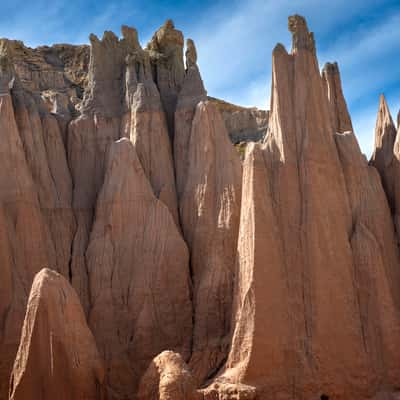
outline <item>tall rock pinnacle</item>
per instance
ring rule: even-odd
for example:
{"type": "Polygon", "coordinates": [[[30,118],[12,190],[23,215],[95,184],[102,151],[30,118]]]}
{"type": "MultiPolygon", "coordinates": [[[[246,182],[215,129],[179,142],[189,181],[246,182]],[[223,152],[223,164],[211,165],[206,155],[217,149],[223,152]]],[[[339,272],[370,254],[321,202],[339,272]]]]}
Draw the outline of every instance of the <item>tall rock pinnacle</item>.
{"type": "Polygon", "coordinates": [[[207,93],[204,87],[203,83],[197,63],[197,52],[193,40],[188,38],[186,48],[186,69],[182,89],[179,95],[175,115],[174,155],[177,193],[179,199],[184,189],[188,170],[188,152],[192,123],[194,117],[196,106],[199,102],[207,100],[207,93]]]}
{"type": "Polygon", "coordinates": [[[78,297],[66,279],[52,270],[44,269],[35,276],[30,294],[19,348],[11,377],[10,392],[10,400],[23,400],[31,398],[39,398],[43,400],[58,398],[62,400],[67,400],[78,398],[89,400],[101,399],[104,374],[103,364],[96,346],[94,338],[87,325],[84,313],[78,297]]]}
{"type": "Polygon", "coordinates": [[[217,106],[211,102],[200,102],[197,106],[191,129],[188,152],[187,179],[179,202],[181,222],[184,236],[191,252],[191,265],[194,287],[194,333],[191,359],[189,364],[199,384],[216,371],[227,356],[229,343],[230,319],[232,312],[233,288],[240,209],[241,187],[241,163],[237,152],[229,141],[228,135],[217,106]]]}
{"type": "Polygon", "coordinates": [[[379,182],[363,161],[356,165],[357,171],[348,170],[347,160],[362,158],[358,146],[346,147],[347,154],[340,146],[340,156],[335,139],[336,127],[331,116],[329,101],[319,72],[313,36],[308,30],[303,16],[289,17],[289,28],[293,36],[292,54],[288,54],[281,44],[273,51],[273,68],[271,112],[267,136],[263,145],[250,146],[244,166],[243,192],[238,248],[238,264],[232,345],[226,365],[215,382],[224,393],[224,382],[251,385],[257,387],[257,398],[267,399],[271,392],[277,397],[312,398],[345,398],[349,397],[367,398],[379,389],[377,381],[392,384],[400,363],[392,354],[399,340],[399,301],[390,281],[398,281],[398,253],[388,210],[379,182]],[[358,197],[351,179],[356,172],[367,189],[359,188],[371,208],[356,202],[358,197]],[[365,245],[374,251],[374,262],[366,263],[362,249],[365,245]],[[375,207],[381,207],[383,231],[374,212],[375,207]],[[374,319],[384,315],[378,331],[374,331],[374,319]],[[367,287],[371,297],[365,296],[362,288],[367,287]],[[341,352],[337,351],[337,343],[341,343],[341,352]],[[379,354],[384,355],[378,363],[379,354]]]}
{"type": "Polygon", "coordinates": [[[155,72],[155,78],[160,94],[163,106],[166,113],[170,137],[172,142],[174,135],[174,114],[176,107],[178,96],[183,84],[185,74],[185,70],[183,62],[183,52],[184,40],[182,32],[176,29],[172,20],[167,20],[163,26],[156,32],[147,46],[155,72]]]}
{"type": "Polygon", "coordinates": [[[272,52],[271,109],[246,108],[207,95],[198,65],[199,55],[193,39],[185,39],[170,19],[156,32],[145,49],[141,47],[137,29],[122,25],[120,37],[107,30],[101,38],[90,35],[90,46],[61,44],[31,48],[16,40],[0,40],[0,400],[282,400],[395,400],[400,389],[400,127],[394,124],[384,97],[380,100],[373,157],[369,164],[358,144],[344,96],[337,63],[327,63],[320,72],[314,37],[302,15],[289,16],[288,27],[293,39],[290,53],[279,43],[272,52]]]}
{"type": "Polygon", "coordinates": [[[111,145],[107,159],[104,182],[97,201],[95,220],[86,254],[89,277],[91,310],[89,316],[89,324],[94,334],[107,369],[106,386],[111,399],[133,399],[138,388],[139,379],[152,359],[163,350],[171,349],[182,354],[186,359],[189,355],[192,330],[192,310],[189,294],[189,272],[187,248],[167,207],[155,197],[132,143],[124,137],[111,145]]]}
{"type": "Polygon", "coordinates": [[[323,81],[327,95],[328,95],[329,102],[336,132],[343,133],[349,131],[353,131],[353,127],[345,99],[343,94],[339,68],[337,63],[326,63],[322,72],[323,81]]]}

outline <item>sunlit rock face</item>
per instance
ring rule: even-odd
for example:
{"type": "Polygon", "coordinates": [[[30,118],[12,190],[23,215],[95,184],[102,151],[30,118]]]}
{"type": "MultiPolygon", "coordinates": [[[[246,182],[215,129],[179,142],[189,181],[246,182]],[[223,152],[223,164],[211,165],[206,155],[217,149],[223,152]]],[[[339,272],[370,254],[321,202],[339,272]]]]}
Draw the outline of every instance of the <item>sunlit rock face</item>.
{"type": "Polygon", "coordinates": [[[188,38],[168,19],[143,49],[136,28],[122,26],[120,37],[107,30],[101,38],[90,34],[90,46],[57,45],[32,49],[15,40],[0,40],[0,368],[0,400],[61,399],[109,400],[360,399],[396,399],[400,385],[400,314],[399,209],[399,127],[395,125],[385,100],[381,97],[376,126],[374,155],[369,163],[361,153],[346,104],[337,63],[328,63],[319,71],[315,41],[302,16],[288,17],[293,46],[290,53],[279,43],[272,52],[271,110],[245,108],[208,96],[197,61],[199,56],[194,41],[188,38]]]}
{"type": "Polygon", "coordinates": [[[39,398],[44,400],[58,398],[64,400],[79,398],[90,400],[95,400],[103,397],[104,367],[93,336],[87,325],[82,306],[76,293],[65,278],[56,272],[46,268],[42,270],[35,276],[30,293],[19,347],[10,381],[10,398],[14,400],[22,399],[39,398]]]}

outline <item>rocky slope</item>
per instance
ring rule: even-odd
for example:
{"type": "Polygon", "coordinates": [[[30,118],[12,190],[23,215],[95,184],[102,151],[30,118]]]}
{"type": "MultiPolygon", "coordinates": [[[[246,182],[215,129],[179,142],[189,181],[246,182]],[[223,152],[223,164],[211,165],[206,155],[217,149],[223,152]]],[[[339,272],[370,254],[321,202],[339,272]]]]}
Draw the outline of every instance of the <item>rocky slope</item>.
{"type": "Polygon", "coordinates": [[[360,151],[342,89],[338,64],[328,62],[320,72],[314,38],[302,16],[289,17],[292,46],[290,53],[279,43],[272,53],[273,70],[270,111],[242,108],[208,96],[198,67],[196,46],[168,20],[155,34],[145,49],[141,47],[136,29],[122,26],[122,38],[107,30],[101,39],[90,34],[90,46],[57,45],[32,49],[15,40],[0,40],[0,257],[0,400],[13,399],[161,400],[312,399],[396,399],[400,394],[400,258],[399,126],[395,126],[383,96],[380,103],[376,127],[375,148],[370,164],[360,151]],[[243,160],[232,143],[247,142],[243,160]]]}

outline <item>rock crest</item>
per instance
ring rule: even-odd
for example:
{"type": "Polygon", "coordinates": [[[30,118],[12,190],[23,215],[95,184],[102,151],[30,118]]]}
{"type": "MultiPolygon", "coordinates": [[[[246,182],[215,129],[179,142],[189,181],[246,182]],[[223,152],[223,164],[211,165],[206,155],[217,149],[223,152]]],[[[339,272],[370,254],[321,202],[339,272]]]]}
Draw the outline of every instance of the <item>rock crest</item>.
{"type": "Polygon", "coordinates": [[[400,299],[399,222],[400,140],[384,97],[380,100],[373,157],[369,164],[360,151],[343,93],[338,64],[328,62],[320,73],[314,37],[302,16],[293,15],[287,23],[293,39],[290,55],[280,43],[273,51],[271,111],[240,107],[208,96],[197,64],[198,54],[193,40],[184,37],[170,19],[157,31],[145,49],[141,47],[136,29],[123,25],[120,38],[107,30],[101,39],[91,34],[89,47],[62,44],[31,49],[16,40],[0,39],[0,338],[0,400],[71,398],[99,400],[191,400],[344,399],[385,399],[398,397],[400,370],[400,299]],[[41,269],[48,264],[56,270],[41,269]]]}
{"type": "Polygon", "coordinates": [[[14,400],[34,398],[42,400],[58,398],[62,400],[68,400],[78,398],[84,400],[95,400],[103,398],[102,384],[104,377],[103,364],[95,344],[94,338],[87,325],[83,310],[77,295],[66,279],[54,271],[47,269],[42,269],[35,277],[30,294],[19,348],[11,377],[10,392],[10,399],[14,400]]]}

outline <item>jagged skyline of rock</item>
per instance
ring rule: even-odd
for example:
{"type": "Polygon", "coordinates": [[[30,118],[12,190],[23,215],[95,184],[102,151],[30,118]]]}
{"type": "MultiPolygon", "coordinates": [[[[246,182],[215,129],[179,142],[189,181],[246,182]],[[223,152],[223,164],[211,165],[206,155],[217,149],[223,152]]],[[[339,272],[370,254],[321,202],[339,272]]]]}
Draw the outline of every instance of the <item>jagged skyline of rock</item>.
{"type": "Polygon", "coordinates": [[[375,151],[369,163],[360,150],[342,87],[339,65],[330,59],[321,70],[317,39],[302,15],[289,16],[287,26],[293,40],[290,48],[277,43],[272,54],[271,98],[270,111],[247,109],[209,96],[201,75],[196,44],[168,19],[154,34],[145,49],[140,46],[137,29],[123,24],[120,35],[106,30],[102,36],[90,35],[90,47],[65,45],[30,49],[15,40],[0,40],[0,128],[1,140],[0,181],[0,400],[52,400],[59,387],[65,400],[81,396],[86,400],[207,400],[336,399],[377,400],[397,398],[400,384],[400,345],[399,158],[400,126],[392,119],[385,98],[381,95],[375,133],[375,151]]]}
{"type": "Polygon", "coordinates": [[[392,110],[400,109],[398,77],[393,73],[396,68],[395,58],[391,55],[400,52],[397,26],[400,18],[399,4],[394,0],[384,0],[377,3],[372,0],[363,1],[357,0],[350,4],[340,0],[324,3],[324,12],[311,0],[305,0],[294,6],[287,2],[277,4],[258,0],[247,2],[229,2],[222,0],[212,4],[209,0],[202,2],[162,2],[155,0],[150,2],[126,0],[122,1],[96,2],[94,7],[89,0],[82,2],[59,0],[50,9],[44,0],[40,0],[34,4],[17,5],[21,0],[15,1],[5,0],[7,12],[0,16],[0,37],[11,37],[25,40],[27,44],[35,46],[54,43],[88,43],[88,34],[93,32],[100,36],[104,30],[109,29],[117,33],[121,24],[134,25],[139,31],[143,47],[158,27],[168,18],[172,18],[180,29],[195,40],[200,52],[199,64],[210,95],[238,104],[263,108],[269,105],[268,97],[271,72],[270,55],[276,42],[281,41],[288,46],[290,39],[284,28],[286,16],[297,12],[305,16],[318,36],[319,53],[324,60],[337,60],[341,66],[344,89],[362,150],[369,157],[374,149],[372,136],[378,104],[377,97],[384,92],[392,110]],[[225,69],[224,76],[218,76],[214,67],[224,65],[224,60],[236,51],[242,55],[240,69],[231,62],[225,69]],[[380,35],[385,36],[385,46],[378,45],[380,35]],[[214,22],[212,31],[206,28],[210,20],[214,22]],[[57,26],[49,24],[49,20],[57,20],[57,26]],[[12,23],[6,15],[15,14],[12,23]],[[19,12],[20,8],[27,10],[25,15],[19,12]],[[233,88],[231,82],[240,79],[233,88]],[[231,40],[224,34],[229,31],[231,40]]]}

